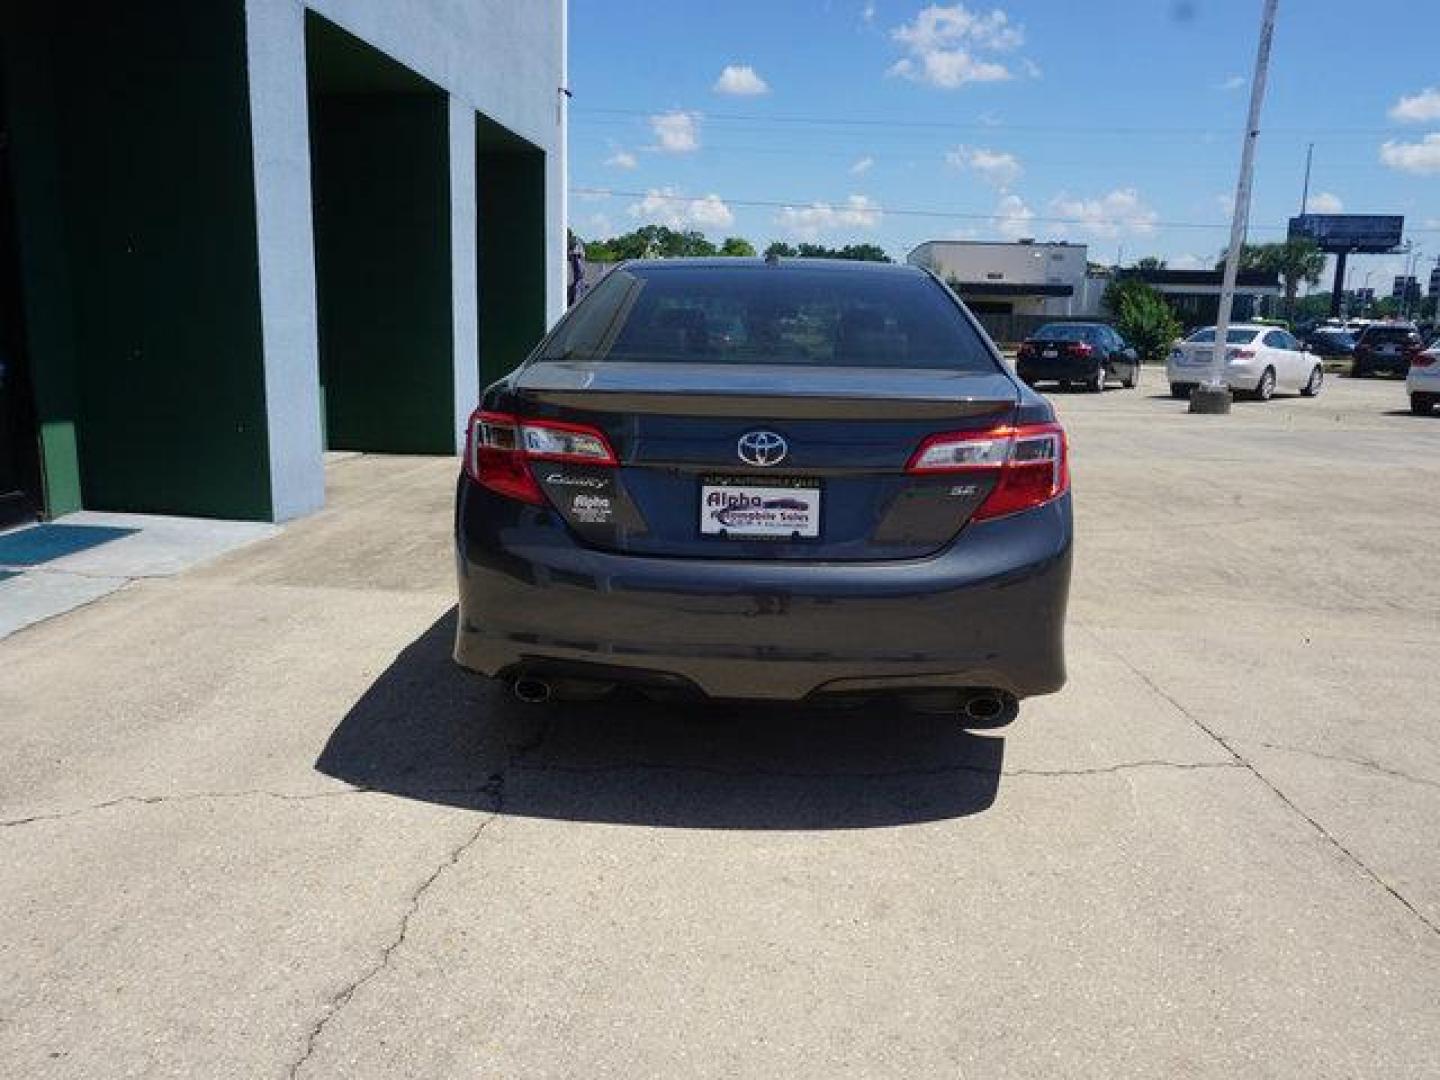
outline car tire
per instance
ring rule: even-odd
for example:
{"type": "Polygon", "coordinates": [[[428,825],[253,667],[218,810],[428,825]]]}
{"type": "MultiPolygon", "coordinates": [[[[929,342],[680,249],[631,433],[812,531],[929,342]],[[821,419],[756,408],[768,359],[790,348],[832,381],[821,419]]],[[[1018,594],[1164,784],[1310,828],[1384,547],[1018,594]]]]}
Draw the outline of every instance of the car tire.
{"type": "Polygon", "coordinates": [[[1315,398],[1323,388],[1324,374],[1322,365],[1317,364],[1313,369],[1310,378],[1301,391],[1302,396],[1315,398]]]}
{"type": "Polygon", "coordinates": [[[1256,387],[1250,394],[1253,400],[1267,402],[1273,397],[1275,389],[1275,373],[1273,368],[1267,367],[1263,373],[1256,387]]]}
{"type": "Polygon", "coordinates": [[[1122,381],[1123,388],[1128,389],[1134,389],[1138,384],[1140,369],[1138,364],[1131,368],[1129,376],[1122,381]]]}
{"type": "Polygon", "coordinates": [[[1106,373],[1103,363],[1083,384],[1085,389],[1091,393],[1102,393],[1105,387],[1106,373]]]}
{"type": "Polygon", "coordinates": [[[1170,387],[1170,393],[1173,398],[1181,400],[1187,400],[1190,396],[1193,387],[1188,384],[1180,384],[1171,382],[1170,387]]]}
{"type": "Polygon", "coordinates": [[[1421,393],[1411,393],[1410,398],[1410,409],[1413,414],[1419,416],[1427,416],[1432,414],[1436,403],[1436,395],[1421,393]]]}

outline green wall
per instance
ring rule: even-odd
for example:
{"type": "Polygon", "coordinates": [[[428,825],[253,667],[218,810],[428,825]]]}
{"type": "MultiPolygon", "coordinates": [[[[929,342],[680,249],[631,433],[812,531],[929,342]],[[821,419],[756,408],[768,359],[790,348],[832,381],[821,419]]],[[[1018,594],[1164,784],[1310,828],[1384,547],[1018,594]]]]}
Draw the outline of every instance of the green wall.
{"type": "Polygon", "coordinates": [[[439,93],[323,93],[311,89],[311,135],[321,371],[327,444],[332,449],[380,452],[449,454],[453,452],[453,356],[448,103],[439,93]]]}
{"type": "MultiPolygon", "coordinates": [[[[55,217],[63,217],[61,255],[32,248],[26,278],[39,306],[69,311],[71,340],[43,331],[31,354],[45,429],[60,441],[73,424],[85,507],[261,519],[271,515],[243,7],[241,0],[142,0],[125,4],[73,0],[63,5],[40,4],[27,48],[51,66],[49,86],[31,88],[43,99],[33,145],[16,151],[60,182],[20,213],[38,215],[37,228],[55,233],[55,217]],[[64,273],[53,277],[39,265],[48,258],[64,258],[64,273]]],[[[47,475],[63,454],[47,453],[47,475]]]]}
{"type": "Polygon", "coordinates": [[[545,164],[544,153],[513,138],[505,139],[494,131],[495,126],[480,118],[477,153],[480,372],[482,387],[505,375],[524,359],[546,332],[545,164]]]}

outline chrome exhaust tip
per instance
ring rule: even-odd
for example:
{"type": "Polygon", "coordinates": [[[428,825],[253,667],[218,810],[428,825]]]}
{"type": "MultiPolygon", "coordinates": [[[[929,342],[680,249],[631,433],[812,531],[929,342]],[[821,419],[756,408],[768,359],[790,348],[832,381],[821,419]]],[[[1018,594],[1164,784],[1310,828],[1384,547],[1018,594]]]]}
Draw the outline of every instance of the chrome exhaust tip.
{"type": "Polygon", "coordinates": [[[961,715],[965,725],[979,728],[1004,726],[1012,721],[1018,714],[1018,701],[1012,694],[997,690],[982,690],[968,696],[961,706],[961,715]]]}
{"type": "Polygon", "coordinates": [[[512,684],[512,692],[517,699],[528,704],[541,704],[549,700],[552,696],[552,688],[549,682],[537,677],[522,676],[515,679],[512,684]]]}

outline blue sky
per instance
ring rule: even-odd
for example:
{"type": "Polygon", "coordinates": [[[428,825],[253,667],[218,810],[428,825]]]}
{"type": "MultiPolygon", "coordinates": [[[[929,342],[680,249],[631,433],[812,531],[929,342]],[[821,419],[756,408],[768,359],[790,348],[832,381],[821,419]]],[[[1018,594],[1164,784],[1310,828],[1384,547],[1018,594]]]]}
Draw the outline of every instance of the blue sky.
{"type": "MultiPolygon", "coordinates": [[[[571,216],[572,228],[591,239],[654,221],[755,240],[875,241],[899,258],[921,240],[939,237],[1066,239],[1087,242],[1101,262],[1155,253],[1182,267],[1210,261],[1225,244],[1260,11],[1260,0],[1014,0],[1000,5],[926,4],[910,0],[570,0],[571,188],[571,216]]],[[[1258,152],[1251,240],[1277,239],[1299,205],[1306,144],[1316,143],[1311,209],[1403,214],[1429,265],[1440,252],[1440,3],[1433,0],[1282,0],[1258,152]]],[[[1399,258],[1353,259],[1358,277],[1373,269],[1376,284],[1399,270],[1399,258]]]]}

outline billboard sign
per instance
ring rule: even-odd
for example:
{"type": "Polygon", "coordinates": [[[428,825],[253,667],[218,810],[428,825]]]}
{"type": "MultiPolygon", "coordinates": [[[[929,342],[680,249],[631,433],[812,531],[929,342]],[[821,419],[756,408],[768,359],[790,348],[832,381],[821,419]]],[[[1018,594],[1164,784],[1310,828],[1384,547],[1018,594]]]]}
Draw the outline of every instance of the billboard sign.
{"type": "Polygon", "coordinates": [[[1290,238],[1305,237],[1312,238],[1324,252],[1386,253],[1400,245],[1405,219],[1400,215],[1305,214],[1290,219],[1288,234],[1290,238]]]}

